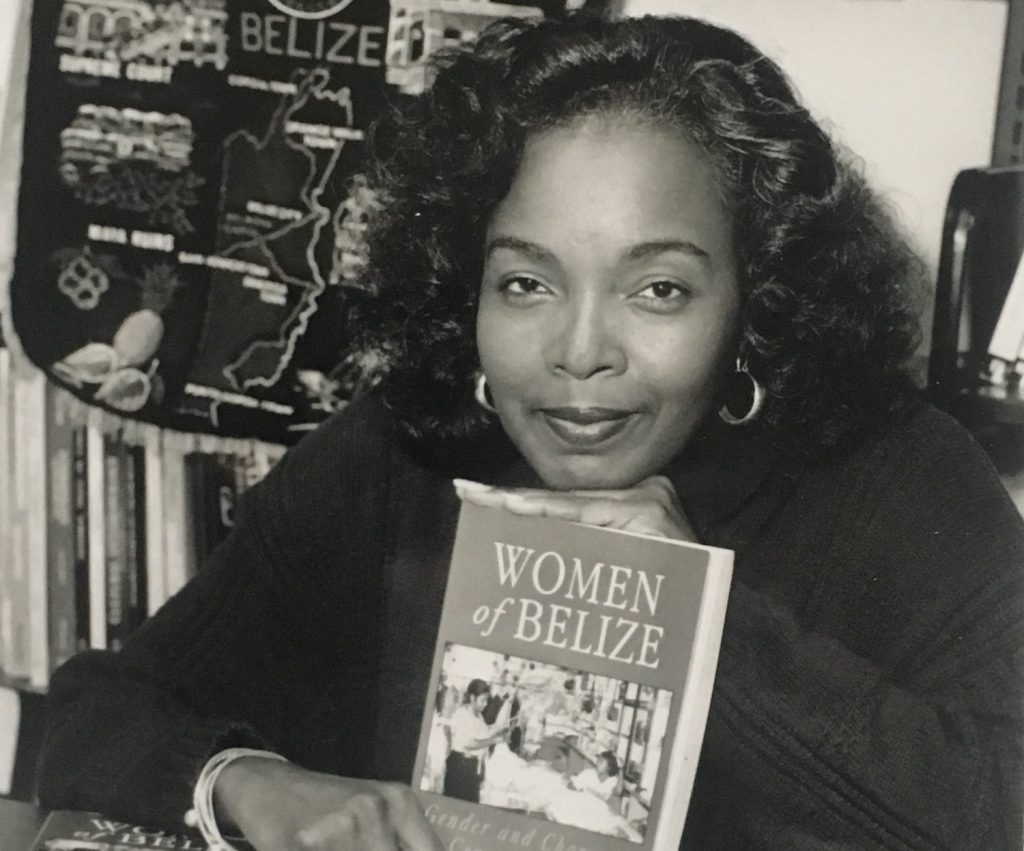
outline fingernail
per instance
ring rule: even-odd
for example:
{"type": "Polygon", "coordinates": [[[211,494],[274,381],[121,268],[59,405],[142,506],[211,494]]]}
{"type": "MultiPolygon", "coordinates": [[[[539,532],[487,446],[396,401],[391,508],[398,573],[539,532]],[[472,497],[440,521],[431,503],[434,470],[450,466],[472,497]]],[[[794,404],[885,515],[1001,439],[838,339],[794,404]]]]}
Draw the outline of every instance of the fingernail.
{"type": "Polygon", "coordinates": [[[525,507],[530,507],[531,503],[530,499],[518,493],[508,493],[504,499],[504,504],[511,509],[519,509],[525,507]]]}
{"type": "Polygon", "coordinates": [[[453,482],[455,489],[470,492],[484,492],[492,490],[491,486],[478,482],[470,480],[455,478],[453,482]]]}

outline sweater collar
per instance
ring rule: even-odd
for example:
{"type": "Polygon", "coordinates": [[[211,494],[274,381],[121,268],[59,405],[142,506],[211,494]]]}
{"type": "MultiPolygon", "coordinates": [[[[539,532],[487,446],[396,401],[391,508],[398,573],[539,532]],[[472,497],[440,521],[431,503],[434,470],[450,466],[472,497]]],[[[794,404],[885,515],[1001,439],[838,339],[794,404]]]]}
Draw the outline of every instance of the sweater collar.
{"type": "Polygon", "coordinates": [[[665,473],[672,483],[689,519],[700,529],[723,521],[733,516],[753,498],[766,478],[774,471],[786,465],[783,452],[757,436],[756,431],[742,427],[728,426],[715,417],[708,419],[683,450],[668,466],[665,473]]]}

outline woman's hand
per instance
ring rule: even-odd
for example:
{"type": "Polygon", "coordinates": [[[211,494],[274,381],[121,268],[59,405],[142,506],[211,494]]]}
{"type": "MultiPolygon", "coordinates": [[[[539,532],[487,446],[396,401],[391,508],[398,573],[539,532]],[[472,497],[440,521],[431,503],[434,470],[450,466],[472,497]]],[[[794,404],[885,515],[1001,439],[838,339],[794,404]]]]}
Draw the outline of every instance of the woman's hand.
{"type": "Polygon", "coordinates": [[[486,507],[504,508],[516,514],[552,517],[592,525],[687,541],[697,541],[696,536],[680,505],[671,482],[665,476],[651,476],[630,489],[609,490],[550,491],[541,489],[499,488],[459,479],[454,482],[457,494],[464,501],[486,507]]]}
{"type": "Polygon", "coordinates": [[[221,772],[214,789],[214,801],[219,820],[233,824],[258,851],[432,851],[442,851],[443,847],[427,821],[411,788],[403,785],[343,778],[309,771],[289,763],[257,757],[248,757],[233,762],[221,772]]]}

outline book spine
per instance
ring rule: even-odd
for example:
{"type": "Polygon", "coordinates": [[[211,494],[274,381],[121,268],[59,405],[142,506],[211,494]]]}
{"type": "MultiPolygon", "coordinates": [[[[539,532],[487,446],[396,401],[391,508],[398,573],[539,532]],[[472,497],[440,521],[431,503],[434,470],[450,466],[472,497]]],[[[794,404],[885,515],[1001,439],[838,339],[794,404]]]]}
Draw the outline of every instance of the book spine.
{"type": "Polygon", "coordinates": [[[239,497],[247,488],[244,456],[238,454],[223,454],[219,456],[220,477],[217,492],[216,534],[211,543],[211,552],[224,540],[234,527],[235,519],[235,510],[239,497]]]}
{"type": "Polygon", "coordinates": [[[50,663],[52,668],[56,668],[76,652],[76,631],[75,566],[73,516],[73,446],[75,429],[70,416],[68,396],[55,385],[49,384],[46,391],[48,488],[47,497],[47,553],[50,663]]]}
{"type": "Polygon", "coordinates": [[[146,618],[145,535],[145,472],[142,448],[122,442],[119,455],[121,466],[121,489],[123,504],[123,520],[124,538],[122,568],[122,635],[125,640],[146,618]]]}
{"type": "Polygon", "coordinates": [[[77,426],[72,433],[71,488],[73,573],[74,579],[75,635],[75,646],[77,651],[88,649],[90,645],[89,580],[89,509],[88,426],[77,426]]]}
{"type": "Polygon", "coordinates": [[[88,537],[89,555],[88,559],[89,617],[89,644],[96,649],[107,649],[106,622],[106,536],[105,473],[103,415],[99,409],[93,408],[89,412],[86,447],[88,475],[88,537]]]}
{"type": "Polygon", "coordinates": [[[186,545],[185,483],[184,457],[186,437],[178,434],[165,434],[163,438],[162,491],[164,518],[163,530],[164,534],[164,584],[167,596],[171,596],[184,586],[188,579],[186,545]]]}
{"type": "Polygon", "coordinates": [[[50,671],[47,584],[47,544],[46,475],[39,475],[47,466],[46,439],[46,377],[40,370],[27,366],[19,378],[20,390],[17,409],[20,470],[16,483],[23,501],[22,507],[24,524],[23,547],[23,579],[25,583],[26,619],[29,685],[40,688],[47,686],[50,671]]]}
{"type": "Polygon", "coordinates": [[[234,509],[238,494],[238,458],[223,451],[204,457],[205,477],[205,489],[204,497],[206,508],[204,518],[205,527],[204,540],[205,548],[202,555],[203,563],[230,532],[234,523],[234,509]]]}
{"type": "Polygon", "coordinates": [[[148,615],[148,553],[149,549],[147,519],[147,481],[149,473],[144,446],[131,446],[134,476],[134,508],[135,590],[132,602],[132,629],[136,628],[144,622],[148,615]]]}
{"type": "Polygon", "coordinates": [[[240,497],[252,485],[252,459],[250,454],[243,452],[238,452],[230,456],[232,464],[233,480],[233,491],[234,497],[230,514],[230,527],[234,527],[234,507],[240,497]]]}
{"type": "Polygon", "coordinates": [[[183,458],[184,479],[185,539],[186,581],[196,575],[202,562],[206,546],[204,517],[205,507],[204,499],[205,495],[204,469],[200,452],[191,452],[183,458]]]}
{"type": "Polygon", "coordinates": [[[125,562],[125,514],[123,497],[122,464],[123,444],[119,436],[107,436],[104,441],[105,534],[106,540],[105,565],[106,629],[106,644],[109,649],[118,650],[123,645],[124,631],[124,586],[126,569],[125,562]]]}
{"type": "Polygon", "coordinates": [[[16,362],[11,364],[9,405],[11,413],[10,434],[10,524],[9,575],[8,598],[11,606],[8,612],[11,635],[6,673],[16,680],[28,679],[30,667],[26,536],[28,519],[26,496],[24,488],[27,462],[25,448],[21,439],[25,428],[31,424],[27,422],[28,407],[24,403],[23,378],[16,362]]]}
{"type": "Polygon", "coordinates": [[[146,588],[147,614],[154,614],[168,597],[166,579],[164,529],[164,512],[163,455],[160,430],[154,427],[147,427],[144,432],[145,496],[146,588]]]}

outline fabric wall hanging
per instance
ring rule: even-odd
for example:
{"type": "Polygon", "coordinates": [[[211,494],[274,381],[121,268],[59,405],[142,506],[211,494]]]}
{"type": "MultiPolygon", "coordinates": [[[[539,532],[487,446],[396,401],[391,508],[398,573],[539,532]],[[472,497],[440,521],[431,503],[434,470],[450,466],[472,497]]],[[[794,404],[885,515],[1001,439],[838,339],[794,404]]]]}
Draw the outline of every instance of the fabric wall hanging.
{"type": "Polygon", "coordinates": [[[373,200],[357,178],[365,131],[389,96],[423,89],[426,56],[439,46],[471,37],[497,15],[541,15],[537,8],[474,0],[294,0],[36,0],[33,15],[15,265],[10,295],[11,317],[23,350],[52,378],[83,400],[126,416],[180,430],[290,442],[357,392],[373,375],[347,349],[345,316],[366,294],[360,289],[360,222],[373,200]]]}

